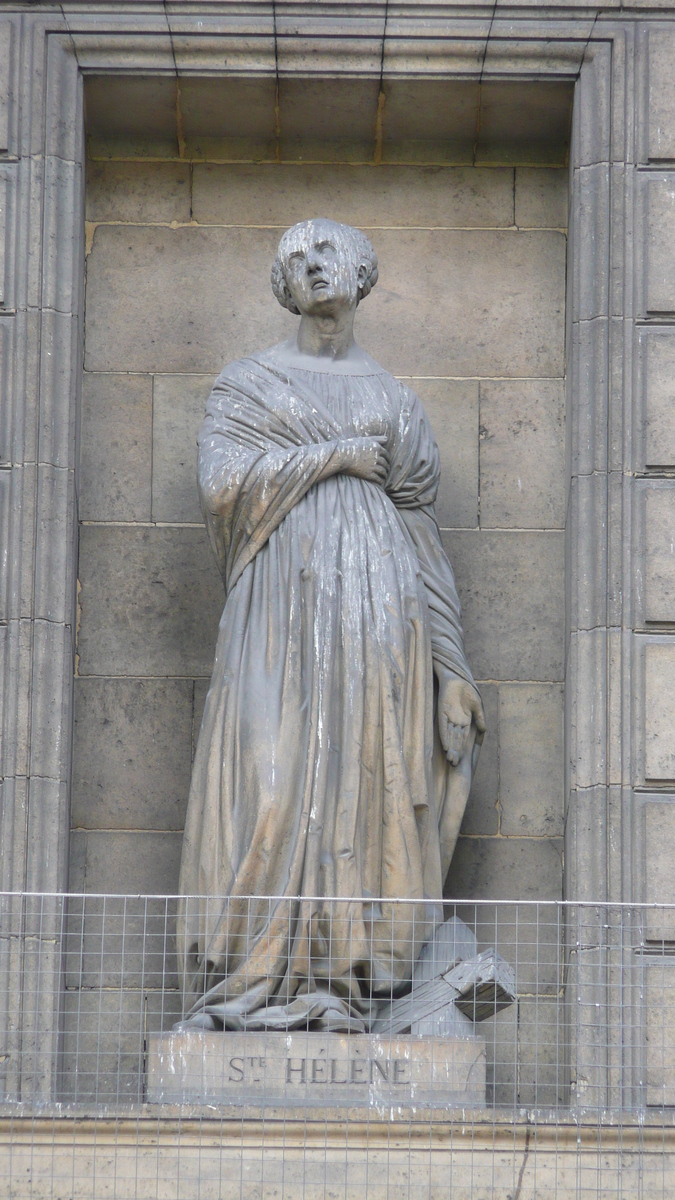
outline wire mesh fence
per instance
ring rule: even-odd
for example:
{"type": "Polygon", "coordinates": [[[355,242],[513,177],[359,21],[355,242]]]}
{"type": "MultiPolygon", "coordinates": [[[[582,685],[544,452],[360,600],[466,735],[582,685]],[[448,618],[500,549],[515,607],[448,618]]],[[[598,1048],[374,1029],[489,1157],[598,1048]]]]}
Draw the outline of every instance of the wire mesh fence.
{"type": "Polygon", "coordinates": [[[309,1200],[365,1195],[391,1200],[444,1197],[448,1200],[558,1196],[666,1197],[675,1192],[675,1031],[675,906],[505,902],[426,903],[421,900],[8,894],[0,895],[0,1196],[61,1197],[229,1197],[252,1200],[301,1195],[309,1200]]]}

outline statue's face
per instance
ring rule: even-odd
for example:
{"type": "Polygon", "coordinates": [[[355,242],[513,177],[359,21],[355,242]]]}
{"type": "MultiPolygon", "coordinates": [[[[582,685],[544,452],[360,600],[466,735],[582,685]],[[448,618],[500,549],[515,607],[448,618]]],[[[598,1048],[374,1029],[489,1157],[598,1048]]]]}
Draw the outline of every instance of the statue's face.
{"type": "Polygon", "coordinates": [[[340,227],[332,222],[313,221],[293,230],[284,248],[284,272],[288,289],[297,308],[302,315],[333,315],[341,309],[356,307],[359,285],[366,270],[355,262],[348,239],[340,235],[340,227]]]}

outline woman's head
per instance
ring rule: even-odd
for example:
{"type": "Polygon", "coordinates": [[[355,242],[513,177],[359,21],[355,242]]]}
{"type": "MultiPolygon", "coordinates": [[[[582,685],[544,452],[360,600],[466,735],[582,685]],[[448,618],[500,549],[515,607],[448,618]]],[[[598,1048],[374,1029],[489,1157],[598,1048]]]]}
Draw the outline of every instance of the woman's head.
{"type": "Polygon", "coordinates": [[[285,232],[281,239],[271,275],[272,289],[280,304],[298,315],[316,315],[333,313],[337,307],[355,307],[371,290],[378,278],[377,258],[369,240],[360,230],[323,218],[316,218],[297,224],[285,232]]]}

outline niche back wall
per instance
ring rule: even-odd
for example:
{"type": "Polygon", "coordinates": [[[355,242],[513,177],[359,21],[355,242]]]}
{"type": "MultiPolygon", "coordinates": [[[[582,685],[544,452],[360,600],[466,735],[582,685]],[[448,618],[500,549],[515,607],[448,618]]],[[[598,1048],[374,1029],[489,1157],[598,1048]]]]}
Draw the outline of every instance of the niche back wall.
{"type": "Polygon", "coordinates": [[[191,766],[224,596],[203,528],[195,485],[195,439],[210,387],[225,362],[290,336],[296,321],[271,297],[269,271],[281,231],[297,220],[321,213],[368,231],[380,259],[380,281],[357,315],[357,338],[385,367],[413,384],[427,408],[442,453],[443,475],[437,511],[462,598],[468,654],[485,700],[489,730],[448,885],[452,896],[517,899],[561,897],[562,880],[563,764],[562,744],[565,482],[563,377],[569,90],[565,87],[391,82],[378,122],[376,81],[282,82],[276,117],[273,81],[175,80],[87,80],[88,164],[85,352],[79,490],[79,624],[71,833],[70,890],[174,893],[191,766]]]}

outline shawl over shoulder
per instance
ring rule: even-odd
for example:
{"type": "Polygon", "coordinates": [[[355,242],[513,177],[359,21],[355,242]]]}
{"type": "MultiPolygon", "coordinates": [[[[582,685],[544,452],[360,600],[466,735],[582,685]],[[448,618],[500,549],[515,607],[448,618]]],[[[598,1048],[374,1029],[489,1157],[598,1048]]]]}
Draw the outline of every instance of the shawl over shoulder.
{"type": "MultiPolygon", "coordinates": [[[[201,501],[211,544],[228,593],[277,527],[314,484],[332,474],[331,466],[343,434],[328,409],[297,377],[260,357],[236,361],[224,369],[213,388],[199,436],[198,478],[201,501]]],[[[441,543],[433,508],[440,477],[438,450],[421,403],[412,390],[396,384],[403,395],[385,492],[395,505],[414,544],[426,590],[431,617],[433,657],[462,678],[475,683],[464,654],[460,607],[453,574],[441,543]]]]}

